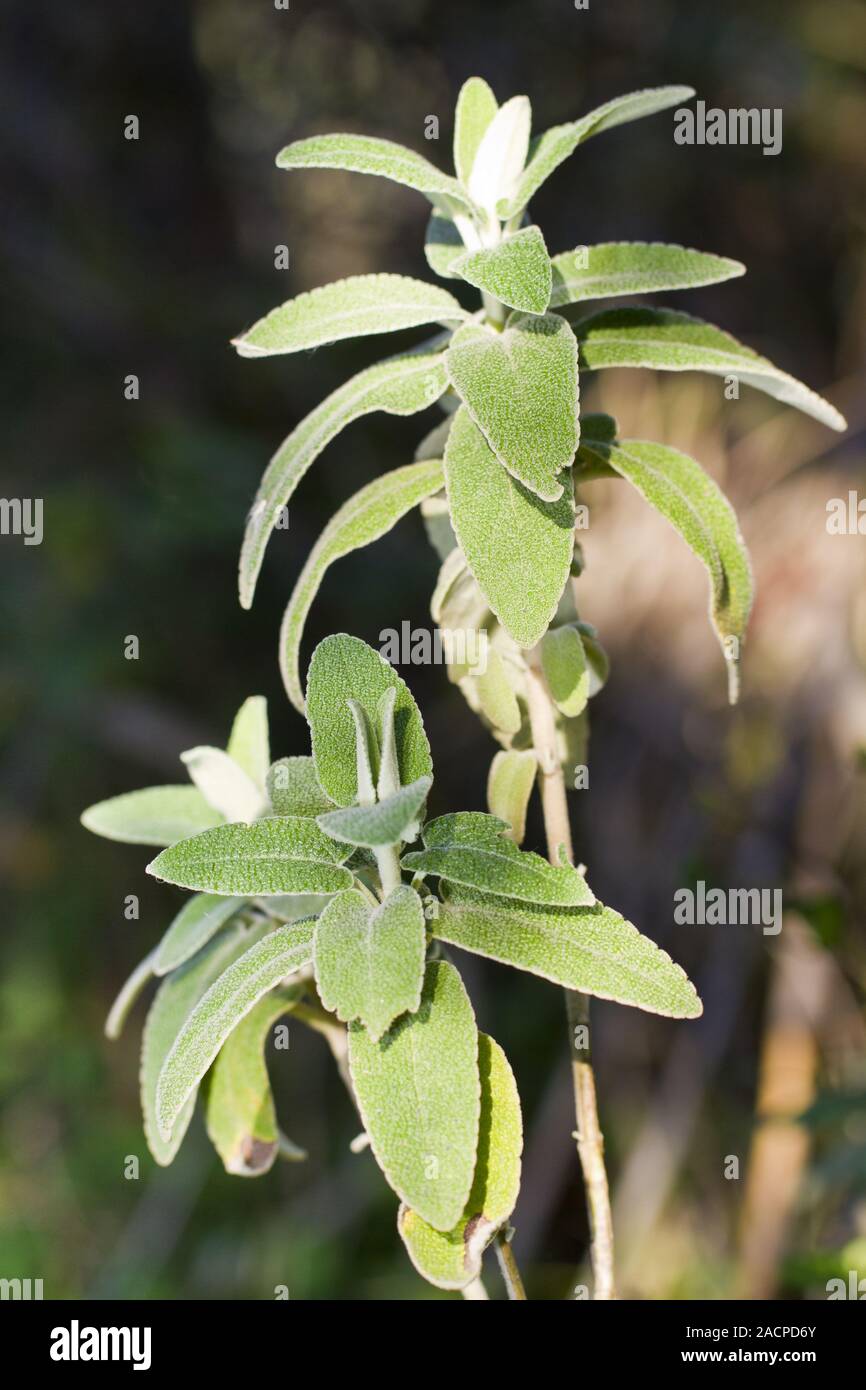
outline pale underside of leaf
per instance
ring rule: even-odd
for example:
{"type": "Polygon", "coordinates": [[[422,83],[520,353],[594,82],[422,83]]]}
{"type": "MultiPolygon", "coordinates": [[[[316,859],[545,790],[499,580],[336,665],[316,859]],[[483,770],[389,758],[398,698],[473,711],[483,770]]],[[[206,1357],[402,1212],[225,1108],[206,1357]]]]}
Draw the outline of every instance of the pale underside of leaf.
{"type": "Polygon", "coordinates": [[[296,893],[333,893],[351,884],[351,874],[339,865],[351,854],[351,846],[342,845],[325,835],[310,817],[267,817],[251,825],[237,824],[221,826],[164,850],[146,869],[152,876],[182,887],[223,895],[262,896],[296,893]]]}
{"type": "Polygon", "coordinates": [[[529,145],[531,122],[531,108],[527,96],[514,96],[499,107],[486,129],[478,146],[471,174],[468,180],[468,191],[474,203],[484,210],[491,222],[495,219],[497,204],[512,198],[524,166],[529,145]]]}
{"type": "Polygon", "coordinates": [[[153,968],[154,975],[162,976],[178,968],[199,951],[230,919],[242,906],[245,900],[239,897],[226,897],[200,893],[188,901],[177,915],[163,937],[156,952],[153,968]]]}
{"type": "Polygon", "coordinates": [[[227,821],[252,821],[267,810],[268,805],[263,786],[258,786],[249,775],[227,752],[214,747],[200,746],[181,753],[181,758],[193,782],[208,802],[227,821]]]}
{"type": "Polygon", "coordinates": [[[262,696],[251,696],[243,704],[235,717],[227,746],[227,753],[251,778],[258,788],[264,791],[270,760],[269,731],[266,699],[262,696]]]}
{"type": "Polygon", "coordinates": [[[551,308],[557,308],[581,301],[642,293],[686,289],[719,282],[745,274],[745,266],[735,260],[667,243],[608,242],[561,253],[552,258],[552,279],[551,308]]]}
{"type": "Polygon", "coordinates": [[[510,828],[506,833],[517,845],[521,844],[525,834],[526,812],[534,784],[538,765],[534,749],[522,750],[508,749],[497,752],[492,761],[487,781],[487,802],[491,814],[508,824],[510,828]]]}
{"type": "Polygon", "coordinates": [[[574,717],[580,714],[585,707],[589,697],[589,669],[580,633],[575,626],[565,625],[548,631],[542,640],[540,653],[543,670],[554,704],[566,717],[574,717]]]}
{"type": "Polygon", "coordinates": [[[407,838],[410,827],[417,829],[417,818],[432,785],[432,777],[423,776],[389,796],[370,805],[358,805],[331,811],[317,817],[317,824],[327,834],[352,845],[371,848],[394,845],[407,838]]]}
{"type": "Polygon", "coordinates": [[[435,273],[444,278],[461,279],[460,273],[454,268],[456,262],[462,258],[466,251],[466,246],[457,227],[451,220],[434,212],[429,220],[425,236],[425,257],[430,267],[435,273]]]}
{"type": "Polygon", "coordinates": [[[124,794],[93,805],[82,814],[81,821],[85,828],[103,837],[116,841],[154,846],[166,846],[220,824],[222,817],[206,800],[195,786],[178,785],[152,787],[124,794]]]}
{"type": "Polygon", "coordinates": [[[426,943],[425,919],[420,899],[411,887],[401,886],[396,889],[375,909],[358,890],[348,890],[332,899],[316,923],[314,943],[314,964],[320,996],[324,1007],[345,1022],[359,1019],[373,1042],[377,1042],[395,1020],[405,1013],[416,1013],[421,1003],[426,943]]]}
{"type": "Polygon", "coordinates": [[[494,247],[468,251],[450,264],[449,268],[476,287],[492,295],[505,305],[534,314],[544,314],[550,301],[552,284],[551,263],[542,233],[537,226],[529,226],[505,238],[494,247]]]}
{"type": "Polygon", "coordinates": [[[461,87],[456,106],[453,147],[454,165],[458,178],[464,186],[468,185],[479,146],[498,109],[498,103],[492,90],[485,80],[473,75],[461,87]]]}
{"type": "Polygon", "coordinates": [[[471,211],[471,202],[456,179],[442,172],[424,157],[408,148],[386,139],[351,133],[336,133],[310,137],[289,144],[278,155],[276,161],[278,167],[287,171],[306,168],[337,169],[383,177],[402,184],[425,194],[435,203],[447,198],[466,211],[471,211]]]}

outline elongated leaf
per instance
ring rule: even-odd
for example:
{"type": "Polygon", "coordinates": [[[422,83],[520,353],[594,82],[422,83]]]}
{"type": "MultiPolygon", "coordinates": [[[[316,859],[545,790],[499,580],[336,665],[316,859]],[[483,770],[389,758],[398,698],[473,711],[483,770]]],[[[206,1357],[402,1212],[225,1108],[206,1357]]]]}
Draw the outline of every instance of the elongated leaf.
{"type": "Polygon", "coordinates": [[[323,1006],[343,1021],[360,1020],[372,1041],[377,1042],[395,1020],[405,1013],[416,1013],[421,1003],[426,943],[425,919],[420,897],[411,887],[397,887],[375,910],[358,890],[349,890],[334,897],[315,924],[314,959],[317,982],[323,1006]]]}
{"type": "Polygon", "coordinates": [[[398,1218],[398,1229],[417,1272],[438,1288],[461,1289],[480,1273],[483,1250],[512,1213],[519,1191],[523,1136],[520,1103],[515,1080],[505,1054],[494,1040],[479,1032],[479,1069],[481,1084],[481,1110],[477,1159],[472,1188],[460,1222],[450,1232],[438,1232],[408,1207],[402,1205],[398,1218]]]}
{"type": "Polygon", "coordinates": [[[374,1154],[390,1185],[406,1203],[437,1230],[450,1231],[460,1219],[472,1185],[479,1133],[480,1089],[478,1066],[478,1036],[471,1004],[459,975],[454,966],[442,961],[428,964],[419,1011],[399,1019],[378,1043],[356,1022],[349,1026],[349,1061],[353,1087],[374,1154]]]}
{"type": "Polygon", "coordinates": [[[250,825],[236,824],[221,826],[164,850],[146,869],[152,876],[182,887],[223,895],[262,896],[295,893],[332,893],[350,885],[352,875],[340,865],[352,850],[325,835],[309,817],[267,817],[250,825]]]}
{"type": "Polygon", "coordinates": [[[166,846],[219,824],[222,818],[195,787],[180,785],[147,788],[118,796],[91,806],[81,815],[81,823],[92,832],[115,841],[156,846],[166,846]]]}
{"type": "Polygon", "coordinates": [[[544,314],[551,297],[552,275],[551,263],[543,236],[538,226],[529,226],[505,238],[495,247],[466,252],[451,264],[451,268],[467,281],[512,308],[536,314],[544,314]]]}
{"type": "Polygon", "coordinates": [[[388,687],[380,698],[378,712],[379,716],[378,734],[379,765],[376,786],[376,799],[382,802],[398,793],[401,787],[395,722],[396,706],[396,690],[392,687],[388,687]]]}
{"type": "Polygon", "coordinates": [[[450,884],[433,927],[435,936],[454,945],[583,992],[667,1016],[687,1018],[698,1017],[703,1009],[693,985],[668,954],[613,910],[598,903],[592,907],[567,909],[526,904],[450,884]]]}
{"type": "Polygon", "coordinates": [[[280,639],[280,666],[286,690],[294,706],[302,713],[304,708],[299,666],[301,641],[307,616],[326,572],[335,560],[378,539],[392,528],[401,517],[442,486],[443,474],[441,460],[431,460],[409,465],[377,478],[357,493],[335,513],[312,549],[297,581],[283,618],[280,639]]]}
{"type": "Polygon", "coordinates": [[[213,747],[200,746],[180,754],[191,779],[208,802],[226,820],[253,821],[267,809],[268,803],[264,792],[227,752],[213,747]]]}
{"type": "Polygon", "coordinates": [[[425,324],[461,322],[471,317],[445,289],[409,277],[392,274],[371,274],[347,278],[304,293],[276,308],[232,343],[242,357],[256,357],[294,352],[353,337],[395,331],[425,324]]]}
{"type": "Polygon", "coordinates": [[[330,395],[292,431],[273,457],[263,477],[247,521],[239,566],[239,591],[242,608],[250,608],[268,540],[281,514],[304,475],[329,442],[348,424],[366,414],[379,410],[392,415],[411,415],[429,406],[447,389],[448,381],[443,352],[425,350],[386,360],[358,374],[330,395]]]}
{"type": "Polygon", "coordinates": [[[462,278],[453,265],[465,254],[466,247],[459,230],[451,220],[434,213],[431,216],[426,230],[424,251],[427,262],[435,273],[444,278],[462,278]]]}
{"type": "Polygon", "coordinates": [[[542,666],[552,699],[559,710],[568,717],[574,717],[580,714],[585,707],[589,697],[589,669],[580,633],[576,626],[567,625],[547,631],[541,642],[541,658],[542,666]]]}
{"type": "Polygon", "coordinates": [[[468,185],[479,146],[498,109],[498,103],[492,90],[484,79],[475,76],[469,78],[461,88],[456,105],[453,147],[454,165],[458,178],[464,186],[468,185]]]}
{"type": "Polygon", "coordinates": [[[360,704],[375,728],[381,697],[388,688],[396,690],[395,727],[401,782],[405,785],[424,777],[432,777],[432,759],[420,712],[405,682],[379,654],[359,639],[342,633],[324,639],[314,651],[309,670],[307,692],[307,716],[311,730],[313,754],[319,779],[326,792],[337,805],[350,806],[355,803],[357,791],[356,747],[354,722],[346,701],[351,698],[360,704]]]}
{"type": "Polygon", "coordinates": [[[506,822],[484,813],[464,812],[445,815],[427,823],[421,835],[426,849],[403,855],[402,867],[464,885],[533,903],[568,905],[586,905],[594,903],[595,899],[582,874],[568,864],[554,866],[537,854],[520,850],[505,833],[509,828],[506,822]]]}
{"type": "Polygon", "coordinates": [[[298,986],[275,991],[261,999],[227,1038],[214,1063],[207,1088],[206,1121],[208,1133],[228,1173],[239,1176],[260,1176],[272,1167],[279,1150],[279,1129],[264,1054],[268,1034],[276,1021],[290,1010],[304,991],[298,986]]]}
{"type": "Polygon", "coordinates": [[[278,155],[276,161],[278,167],[285,170],[308,168],[332,168],[384,177],[424,193],[435,203],[450,200],[465,211],[471,211],[471,203],[457,180],[439,170],[426,158],[406,147],[388,140],[364,135],[336,133],[310,137],[289,144],[278,155]]]}
{"type": "Polygon", "coordinates": [[[739,655],[754,595],[750,563],[734,511],[717,486],[694,460],[675,450],[653,442],[627,440],[617,444],[588,444],[586,458],[605,462],[634,485],[649,502],[683,537],[705,566],[710,577],[710,615],[728,665],[730,700],[735,703],[738,692],[739,655]]]}
{"type": "Polygon", "coordinates": [[[745,266],[737,261],[672,244],[631,242],[608,242],[561,253],[552,259],[552,289],[550,304],[553,309],[584,300],[659,291],[685,289],[719,282],[745,274],[745,266]]]}
{"type": "Polygon", "coordinates": [[[503,832],[518,845],[522,843],[525,833],[526,811],[533,787],[537,770],[537,760],[534,750],[517,750],[511,749],[498,751],[491,764],[487,785],[487,801],[491,814],[506,823],[510,828],[503,832]]]}
{"type": "Polygon", "coordinates": [[[690,99],[695,91],[687,86],[668,86],[637,91],[611,100],[579,119],[550,129],[532,141],[527,163],[513,196],[501,202],[498,209],[499,217],[511,219],[523,209],[543,182],[587,138],[618,125],[662,110],[690,99]]]}
{"type": "Polygon", "coordinates": [[[491,609],[515,641],[523,647],[532,647],[546,630],[555,613],[563,589],[568,578],[574,545],[574,503],[568,491],[555,503],[546,504],[516,480],[500,464],[464,406],[454,419],[446,448],[445,473],[452,523],[465,558],[491,609]]]}
{"type": "Polygon", "coordinates": [[[170,1133],[179,1115],[225,1041],[260,998],[288,977],[309,965],[312,959],[313,923],[305,921],[278,928],[266,935],[230,965],[209,988],[186,1019],[160,1071],[156,1092],[156,1115],[159,1132],[164,1138],[170,1133]]]}
{"type": "Polygon", "coordinates": [[[138,998],[154,975],[157,952],[154,950],[138,963],[125,981],[111,1007],[104,1026],[104,1033],[108,1039],[115,1040],[120,1037],[127,1018],[138,998]]]}
{"type": "Polygon", "coordinates": [[[520,729],[522,718],[517,698],[508,677],[504,662],[496,649],[491,648],[487,651],[486,668],[473,673],[476,691],[482,712],[494,728],[508,734],[514,734],[520,729]]]}
{"type": "Polygon", "coordinates": [[[417,832],[417,818],[432,785],[432,777],[423,776],[390,796],[371,805],[359,805],[329,812],[317,818],[317,823],[326,834],[356,846],[372,848],[397,844],[403,839],[414,839],[417,832]]]}
{"type": "Polygon", "coordinates": [[[235,718],[227,746],[228,755],[246,772],[260,790],[265,791],[267,774],[270,764],[270,753],[267,702],[264,696],[252,696],[245,701],[235,718]]]}
{"type": "Polygon", "coordinates": [[[242,907],[245,898],[200,894],[188,901],[174,919],[157,948],[153,965],[153,974],[162,976],[176,969],[197,953],[230,919],[242,907]]]}
{"type": "Polygon", "coordinates": [[[491,449],[512,475],[543,500],[554,502],[563,495],[563,482],[556,476],[573,462],[579,438],[578,405],[577,343],[569,326],[560,315],[529,316],[512,313],[502,334],[481,325],[465,325],[454,334],[446,356],[450,379],[491,449]]]}
{"type": "Polygon", "coordinates": [[[844,430],[847,422],[833,406],[812,390],[718,328],[688,315],[667,309],[626,308],[602,311],[574,324],[580,342],[582,366],[592,369],[611,367],[646,367],[673,371],[700,370],[721,376],[732,376],[784,403],[794,406],[832,429],[844,430]]]}
{"type": "Polygon", "coordinates": [[[323,791],[318,781],[313,760],[311,756],[297,756],[280,759],[268,770],[267,787],[274,812],[280,816],[316,816],[332,808],[333,804],[323,791]]]}
{"type": "Polygon", "coordinates": [[[468,191],[474,203],[485,211],[491,220],[495,219],[497,204],[510,201],[517,189],[528,151],[531,125],[531,108],[527,96],[515,96],[497,110],[481,138],[468,182],[468,191]]]}

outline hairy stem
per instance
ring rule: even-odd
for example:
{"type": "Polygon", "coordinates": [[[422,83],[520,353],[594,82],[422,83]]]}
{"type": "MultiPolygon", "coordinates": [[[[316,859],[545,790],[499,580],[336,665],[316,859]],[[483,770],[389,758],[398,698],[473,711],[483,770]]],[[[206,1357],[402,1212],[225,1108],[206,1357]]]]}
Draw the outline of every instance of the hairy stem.
{"type": "MultiPolygon", "coordinates": [[[[613,1230],[607,1176],[604,1161],[604,1141],[599,1121],[594,1074],[589,1043],[589,998],[581,993],[565,990],[576,1119],[575,1137],[584,1179],[591,1234],[591,1258],[595,1284],[595,1299],[610,1300],[615,1298],[613,1230]]],[[[533,742],[539,766],[538,776],[549,860],[557,864],[560,845],[573,862],[573,849],[564,778],[557,748],[554,710],[536,648],[530,657],[527,676],[527,694],[533,742]]]]}
{"type": "Polygon", "coordinates": [[[498,1232],[495,1243],[497,1258],[510,1301],[527,1301],[527,1297],[519,1270],[511,1246],[508,1232],[503,1229],[498,1232]]]}
{"type": "Polygon", "coordinates": [[[466,1285],[462,1292],[463,1299],[469,1301],[489,1301],[489,1296],[481,1278],[478,1277],[466,1285]]]}

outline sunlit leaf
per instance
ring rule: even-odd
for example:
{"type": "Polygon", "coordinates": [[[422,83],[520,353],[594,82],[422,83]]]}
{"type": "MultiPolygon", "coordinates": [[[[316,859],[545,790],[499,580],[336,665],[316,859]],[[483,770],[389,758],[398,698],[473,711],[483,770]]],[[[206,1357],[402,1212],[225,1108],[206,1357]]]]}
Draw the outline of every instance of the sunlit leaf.
{"type": "Polygon", "coordinates": [[[371,805],[359,805],[331,811],[317,817],[317,823],[325,833],[352,845],[373,848],[397,844],[403,839],[416,838],[408,834],[410,827],[417,826],[417,818],[432,785],[432,777],[423,776],[390,796],[371,805]]]}
{"type": "Polygon", "coordinates": [[[458,178],[464,186],[468,185],[479,146],[498,109],[498,103],[492,90],[484,79],[475,76],[469,78],[461,88],[456,105],[453,146],[454,165],[458,178]]]}
{"type": "Polygon", "coordinates": [[[275,817],[262,819],[250,825],[236,824],[221,826],[166,849],[148,865],[147,872],[155,877],[182,887],[222,895],[263,896],[292,893],[332,893],[350,885],[352,875],[340,865],[351,851],[323,833],[310,817],[275,817]]]}
{"type": "Polygon", "coordinates": [[[226,820],[253,821],[269,808],[263,787],[258,786],[230,755],[219,748],[200,746],[182,753],[181,757],[193,782],[211,806],[226,820]]]}
{"type": "Polygon", "coordinates": [[[650,292],[684,289],[720,282],[745,273],[745,266],[737,261],[672,244],[632,242],[608,242],[561,253],[552,259],[552,280],[551,309],[581,301],[650,292]]]}
{"type": "Polygon", "coordinates": [[[227,746],[227,753],[249,776],[260,790],[265,791],[267,774],[270,764],[270,756],[267,702],[264,696],[252,696],[247,699],[240,708],[235,718],[227,746]]]}
{"type": "Polygon", "coordinates": [[[276,161],[278,167],[285,170],[309,168],[331,168],[384,177],[424,193],[436,204],[446,198],[469,212],[472,206],[457,180],[439,170],[428,160],[414,151],[390,140],[356,134],[335,133],[314,136],[291,143],[278,154],[276,161]]]}
{"type": "Polygon", "coordinates": [[[554,703],[561,712],[568,717],[578,716],[586,705],[589,697],[589,668],[580,633],[576,626],[565,625],[548,631],[542,639],[540,650],[543,671],[554,703]]]}
{"type": "Polygon", "coordinates": [[[295,756],[280,759],[271,766],[267,778],[267,788],[274,812],[280,816],[316,816],[332,808],[333,804],[323,791],[318,781],[313,760],[311,756],[295,756]]]}
{"type": "Polygon", "coordinates": [[[314,954],[316,978],[323,1006],[343,1021],[360,1020],[373,1043],[379,1040],[395,1019],[406,1012],[416,1013],[421,1001],[426,941],[425,919],[420,899],[411,887],[401,886],[390,893],[378,907],[373,907],[358,890],[349,890],[334,897],[321,915],[315,927],[314,954]]]}
{"type": "Polygon", "coordinates": [[[450,268],[468,282],[514,309],[543,315],[550,300],[552,284],[551,263],[543,236],[538,227],[529,226],[506,237],[495,246],[466,252],[450,264],[450,268]]]}
{"type": "Polygon", "coordinates": [[[182,965],[205,945],[243,905],[245,898],[199,894],[187,901],[177,915],[163,937],[155,954],[153,973],[161,977],[182,965]]]}
{"type": "Polygon", "coordinates": [[[82,814],[81,822],[88,830],[111,840],[155,846],[166,846],[220,824],[222,817],[205,799],[197,788],[185,785],[152,787],[124,794],[93,805],[82,814]]]}
{"type": "Polygon", "coordinates": [[[525,833],[526,811],[537,773],[537,760],[534,750],[517,750],[512,749],[498,751],[491,764],[487,785],[487,801],[491,814],[509,825],[510,829],[504,832],[518,845],[522,843],[525,833]]]}

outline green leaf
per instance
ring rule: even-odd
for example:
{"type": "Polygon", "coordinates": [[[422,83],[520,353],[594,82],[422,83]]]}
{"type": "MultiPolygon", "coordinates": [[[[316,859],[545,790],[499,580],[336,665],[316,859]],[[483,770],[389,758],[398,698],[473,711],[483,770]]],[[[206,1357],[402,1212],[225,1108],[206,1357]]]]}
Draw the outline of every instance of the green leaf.
{"type": "Polygon", "coordinates": [[[147,872],[155,877],[182,887],[223,895],[262,896],[293,893],[332,893],[350,885],[352,875],[339,865],[351,852],[348,846],[341,846],[324,834],[310,817],[266,817],[250,825],[238,824],[220,826],[166,849],[147,866],[147,872]]]}
{"type": "Polygon", "coordinates": [[[330,395],[293,430],[274,455],[263,477],[247,521],[239,566],[239,591],[242,608],[250,608],[268,540],[297,486],[315,460],[333,438],[352,421],[377,410],[391,415],[408,416],[423,410],[443,394],[448,385],[444,353],[424,349],[379,363],[358,374],[330,395]]]}
{"type": "Polygon", "coordinates": [[[671,1017],[692,1018],[701,1015],[702,1007],[693,985],[670,956],[613,910],[598,903],[591,907],[567,909],[527,904],[450,885],[433,926],[435,936],[453,945],[532,973],[571,989],[671,1017]]]}
{"type": "Polygon", "coordinates": [[[471,211],[471,204],[457,180],[441,171],[421,155],[397,143],[385,139],[356,134],[335,133],[314,136],[291,143],[278,154],[276,161],[278,167],[285,170],[308,168],[331,168],[384,177],[424,193],[435,203],[450,199],[460,208],[471,211]]]}
{"type": "Polygon", "coordinates": [[[486,129],[478,146],[471,174],[468,180],[468,192],[474,203],[485,212],[492,223],[496,219],[497,204],[509,201],[516,191],[528,152],[531,123],[531,108],[527,96],[515,96],[498,109],[486,129]]]}
{"type": "Polygon", "coordinates": [[[313,760],[309,755],[283,758],[274,763],[268,772],[267,789],[274,812],[280,816],[305,816],[314,817],[332,808],[333,804],[323,791],[318,781],[313,760]]]}
{"type": "Polygon", "coordinates": [[[301,294],[273,310],[232,343],[242,357],[256,357],[294,352],[354,337],[393,331],[433,323],[447,324],[464,321],[470,317],[449,292],[437,286],[397,274],[370,274],[350,277],[301,294]]]}
{"type": "Polygon", "coordinates": [[[120,1037],[127,1018],[138,998],[153,976],[157,951],[154,950],[138,963],[122,986],[112,1005],[104,1025],[105,1036],[111,1040],[116,1040],[120,1037]]]}
{"type": "Polygon", "coordinates": [[[443,476],[441,460],[430,460],[409,465],[377,478],[357,493],[334,514],[310,552],[298,579],[283,618],[280,639],[280,662],[282,675],[290,700],[301,713],[305,709],[299,671],[300,647],[306,619],[327,569],[337,559],[376,540],[389,531],[401,517],[442,486],[443,476]]]}
{"type": "Polygon", "coordinates": [[[402,866],[414,872],[438,876],[449,881],[535,904],[588,905],[596,901],[583,876],[570,864],[553,865],[537,854],[520,850],[504,833],[509,828],[506,822],[480,812],[461,812],[443,816],[427,823],[421,835],[426,849],[403,855],[402,866]]]}
{"type": "Polygon", "coordinates": [[[333,897],[315,925],[314,958],[316,977],[323,1006],[343,1021],[360,1020],[373,1043],[377,1042],[395,1020],[405,1013],[416,1013],[421,1001],[426,943],[425,918],[420,898],[412,888],[402,885],[389,894],[375,910],[361,893],[353,889],[333,897]]]}
{"type": "Polygon", "coordinates": [[[699,319],[668,309],[623,308],[603,311],[579,321],[574,327],[580,343],[582,366],[593,370],[609,367],[646,367],[672,371],[701,370],[719,376],[732,376],[784,403],[795,407],[833,429],[844,430],[847,422],[833,406],[812,390],[718,328],[699,319]]]}
{"type": "Polygon", "coordinates": [[[492,815],[506,823],[511,828],[503,832],[518,845],[522,843],[525,833],[526,812],[537,772],[537,760],[534,750],[518,750],[510,749],[497,752],[491,764],[487,785],[487,802],[492,815]]]}
{"type": "Polygon", "coordinates": [[[160,1134],[165,1138],[171,1131],[177,1118],[227,1038],[260,999],[287,977],[308,966],[312,959],[313,922],[305,921],[278,928],[266,935],[219,975],[185,1020],[161,1069],[157,1085],[155,1113],[160,1134]]]}
{"type": "Polygon", "coordinates": [[[349,1062],[352,1081],[361,1114],[375,1156],[388,1181],[399,1196],[436,1230],[450,1231],[460,1219],[472,1185],[479,1132],[480,1090],[478,1067],[478,1036],[471,1004],[457,970],[451,965],[441,961],[428,964],[419,1011],[399,1019],[379,1042],[375,1042],[357,1021],[349,1026],[349,1062]]]}
{"type": "Polygon", "coordinates": [[[227,753],[264,793],[266,787],[266,780],[270,763],[270,756],[267,702],[264,696],[252,696],[247,699],[240,708],[235,718],[227,746],[227,753]]]}
{"type": "Polygon", "coordinates": [[[452,521],[459,544],[474,576],[496,616],[519,646],[532,647],[546,630],[555,613],[570,570],[574,544],[574,503],[568,491],[557,502],[546,504],[516,480],[500,464],[464,406],[455,417],[446,449],[445,474],[452,521]]]}
{"type": "Polygon", "coordinates": [[[587,660],[580,634],[576,626],[566,625],[548,631],[542,639],[540,652],[543,671],[554,703],[561,712],[568,717],[574,717],[580,714],[585,707],[589,697],[589,672],[587,660]]]}
{"type": "Polygon", "coordinates": [[[92,832],[114,841],[164,847],[220,823],[222,818],[195,787],[179,785],[152,787],[124,794],[90,806],[81,816],[81,824],[92,832]]]}
{"type": "Polygon", "coordinates": [[[375,795],[377,800],[381,802],[394,795],[401,789],[395,722],[396,702],[396,690],[390,686],[382,695],[379,702],[379,734],[378,738],[379,764],[375,795]]]}
{"type": "Polygon", "coordinates": [[[267,799],[264,792],[227,752],[213,747],[200,746],[180,754],[193,782],[211,806],[226,820],[252,821],[268,809],[267,799]]]}
{"type": "Polygon", "coordinates": [[[291,1010],[304,990],[296,986],[270,993],[260,1000],[227,1038],[214,1063],[207,1088],[206,1117],[207,1131],[228,1172],[233,1175],[255,1177],[267,1172],[273,1165],[280,1147],[276,1113],[264,1055],[268,1034],[277,1020],[291,1010]]]}
{"type": "MultiPolygon", "coordinates": [[[[730,702],[737,699],[740,648],[747,625],[753,597],[751,566],[732,506],[698,463],[683,453],[654,442],[629,440],[614,444],[586,445],[586,456],[589,461],[602,460],[629,481],[682,536],[707,569],[710,580],[710,615],[728,665],[730,702]]],[[[583,444],[579,458],[585,457],[583,444]]]]}
{"type": "Polygon", "coordinates": [[[165,975],[181,966],[204,946],[244,904],[245,898],[200,894],[186,902],[169,927],[156,950],[152,973],[158,976],[165,975]]]}
{"type": "Polygon", "coordinates": [[[372,805],[376,799],[376,782],[378,770],[379,751],[375,733],[366,711],[355,698],[349,698],[346,702],[352,716],[355,729],[356,751],[356,767],[357,801],[361,807],[372,805]]]}
{"type": "Polygon", "coordinates": [[[494,247],[466,252],[452,263],[453,271],[474,286],[489,293],[506,305],[535,314],[544,314],[550,300],[552,284],[551,263],[542,233],[537,226],[529,226],[505,238],[494,247]]]}
{"type": "Polygon", "coordinates": [[[414,839],[417,832],[417,818],[432,785],[431,776],[422,776],[390,796],[371,805],[359,805],[329,812],[317,818],[317,824],[328,835],[356,846],[375,848],[397,844],[405,839],[414,839]]]}
{"type": "Polygon", "coordinates": [[[478,1060],[481,1085],[481,1110],[477,1159],[472,1188],[461,1219],[450,1232],[438,1232],[409,1207],[401,1206],[397,1225],[415,1269],[436,1287],[460,1290],[480,1274],[482,1253],[495,1234],[511,1215],[519,1192],[523,1139],[520,1103],[515,1080],[505,1054],[494,1040],[479,1032],[478,1060]]]}
{"type": "Polygon", "coordinates": [[[453,265],[465,254],[466,246],[458,229],[450,219],[440,216],[434,212],[429,219],[425,236],[424,250],[426,259],[430,267],[435,273],[444,278],[462,278],[453,265]]]}
{"type": "Polygon", "coordinates": [[[552,282],[551,307],[556,308],[580,301],[651,292],[685,289],[719,282],[745,274],[745,266],[737,261],[673,244],[632,242],[609,242],[560,253],[552,259],[552,282]]]}
{"type": "Polygon", "coordinates": [[[498,109],[498,103],[492,90],[485,80],[477,76],[468,78],[461,88],[456,105],[453,147],[454,165],[458,178],[464,186],[468,185],[479,146],[498,109]]]}
{"type": "Polygon", "coordinates": [[[569,325],[560,315],[527,316],[513,313],[501,334],[481,325],[465,325],[454,334],[447,355],[447,367],[452,383],[493,452],[510,473],[544,501],[555,501],[563,495],[563,483],[556,476],[573,462],[579,438],[577,344],[569,325]]]}
{"type": "Polygon", "coordinates": [[[173,1123],[170,1138],[164,1138],[158,1128],[156,1118],[156,1093],[159,1074],[176,1038],[196,1005],[217,977],[261,935],[263,928],[254,928],[252,932],[245,931],[241,922],[234,922],[224,932],[210,941],[195,957],[163,979],[151,1005],[143,1030],[140,1075],[140,1092],[146,1140],[151,1153],[158,1164],[165,1166],[171,1163],[180,1146],[191,1118],[195,1103],[195,1088],[190,1092],[173,1123]]]}
{"type": "Polygon", "coordinates": [[[307,716],[311,730],[313,753],[320,784],[338,806],[353,806],[357,796],[355,727],[346,699],[355,699],[361,705],[372,724],[376,723],[381,697],[389,687],[396,690],[395,725],[401,782],[405,785],[423,777],[432,777],[432,759],[420,712],[406,684],[393,668],[373,649],[359,639],[340,633],[324,639],[314,651],[309,668],[307,691],[307,716]]]}
{"type": "Polygon", "coordinates": [[[514,734],[520,729],[522,721],[521,711],[501,657],[496,649],[488,648],[486,656],[486,666],[483,670],[474,668],[471,673],[474,677],[476,690],[482,712],[494,728],[508,734],[514,734]]]}
{"type": "Polygon", "coordinates": [[[527,163],[513,196],[501,202],[497,210],[500,217],[511,220],[521,211],[554,170],[587,138],[618,125],[662,110],[690,99],[695,94],[692,88],[685,86],[669,86],[636,91],[611,100],[580,119],[550,129],[532,141],[527,163]]]}

